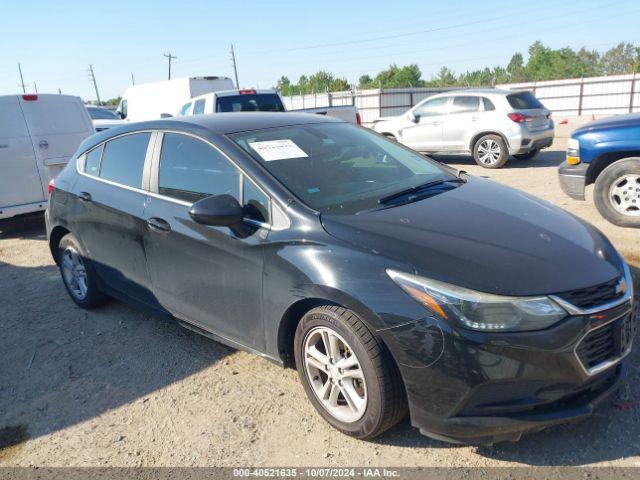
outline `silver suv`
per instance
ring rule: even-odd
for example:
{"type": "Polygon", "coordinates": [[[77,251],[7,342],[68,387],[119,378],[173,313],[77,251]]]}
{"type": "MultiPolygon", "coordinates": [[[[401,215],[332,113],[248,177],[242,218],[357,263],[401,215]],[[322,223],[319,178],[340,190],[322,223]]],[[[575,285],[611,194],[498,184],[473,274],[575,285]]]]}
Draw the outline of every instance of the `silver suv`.
{"type": "Polygon", "coordinates": [[[428,153],[471,153],[480,166],[493,169],[502,167],[511,155],[518,159],[527,160],[532,158],[542,149],[552,145],[554,134],[554,126],[550,111],[530,92],[517,92],[495,89],[473,89],[437,94],[426,99],[401,116],[382,118],[375,121],[373,129],[417,151],[428,153]]]}

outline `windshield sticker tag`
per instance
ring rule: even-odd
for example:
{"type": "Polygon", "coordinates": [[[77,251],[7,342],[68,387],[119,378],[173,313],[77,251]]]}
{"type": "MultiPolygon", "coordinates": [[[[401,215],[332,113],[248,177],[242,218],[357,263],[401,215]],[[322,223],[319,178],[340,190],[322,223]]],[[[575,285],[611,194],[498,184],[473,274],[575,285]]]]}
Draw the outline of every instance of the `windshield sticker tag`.
{"type": "Polygon", "coordinates": [[[308,157],[308,155],[290,139],[254,142],[249,142],[250,147],[260,155],[265,161],[269,161],[308,157]]]}

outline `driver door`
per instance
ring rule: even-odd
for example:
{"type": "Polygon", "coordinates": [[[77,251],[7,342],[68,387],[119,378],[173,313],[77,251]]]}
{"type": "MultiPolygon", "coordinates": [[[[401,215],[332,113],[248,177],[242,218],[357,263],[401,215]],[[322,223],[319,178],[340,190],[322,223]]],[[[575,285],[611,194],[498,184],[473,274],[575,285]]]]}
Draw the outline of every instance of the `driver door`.
{"type": "Polygon", "coordinates": [[[156,151],[151,174],[151,194],[144,214],[148,225],[144,240],[153,290],[159,303],[174,316],[226,338],[254,348],[263,349],[264,337],[262,321],[263,242],[268,232],[267,218],[257,218],[268,214],[268,197],[261,192],[218,150],[208,143],[189,135],[165,132],[157,139],[156,150],[161,145],[160,154],[156,151]],[[196,223],[188,213],[192,203],[208,196],[223,194],[233,195],[242,204],[242,198],[253,207],[256,222],[247,221],[237,228],[209,226],[196,223]],[[267,208],[258,207],[266,202],[267,208]]]}
{"type": "Polygon", "coordinates": [[[414,115],[414,122],[401,131],[401,142],[409,147],[419,151],[432,152],[441,151],[443,148],[443,124],[451,97],[439,97],[426,100],[417,106],[409,113],[414,115]]]}

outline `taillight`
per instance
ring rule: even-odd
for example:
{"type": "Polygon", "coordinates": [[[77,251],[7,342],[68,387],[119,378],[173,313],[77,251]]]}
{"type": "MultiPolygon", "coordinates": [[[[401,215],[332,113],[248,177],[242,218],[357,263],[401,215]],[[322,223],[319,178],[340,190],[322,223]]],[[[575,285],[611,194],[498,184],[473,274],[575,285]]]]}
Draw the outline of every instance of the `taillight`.
{"type": "Polygon", "coordinates": [[[55,187],[55,178],[52,178],[49,183],[48,186],[48,192],[49,196],[51,194],[55,187]]]}
{"type": "Polygon", "coordinates": [[[517,112],[513,113],[509,113],[508,116],[511,120],[517,123],[522,123],[527,121],[531,119],[533,117],[520,113],[517,112]]]}
{"type": "Polygon", "coordinates": [[[359,113],[357,111],[356,116],[356,121],[357,125],[362,125],[361,117],[359,113]]]}
{"type": "Polygon", "coordinates": [[[26,94],[22,96],[23,100],[28,101],[35,101],[38,99],[38,95],[36,94],[26,94]]]}
{"type": "Polygon", "coordinates": [[[244,90],[239,90],[239,94],[242,95],[247,95],[256,94],[256,90],[251,89],[248,89],[244,90]]]}

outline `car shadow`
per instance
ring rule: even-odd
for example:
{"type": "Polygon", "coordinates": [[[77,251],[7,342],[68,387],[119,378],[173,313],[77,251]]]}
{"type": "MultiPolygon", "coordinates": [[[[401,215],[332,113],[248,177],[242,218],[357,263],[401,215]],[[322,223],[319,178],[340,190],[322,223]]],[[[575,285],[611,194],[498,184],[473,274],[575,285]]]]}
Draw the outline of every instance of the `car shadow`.
{"type": "MultiPolygon", "coordinates": [[[[523,168],[532,168],[557,167],[565,160],[566,152],[558,150],[542,150],[535,158],[528,160],[519,160],[511,156],[502,169],[523,168]]],[[[434,154],[428,156],[444,164],[450,164],[458,166],[465,165],[478,166],[472,156],[468,155],[454,155],[434,154]]]]}
{"type": "Polygon", "coordinates": [[[175,320],[150,312],[135,309],[115,300],[100,309],[86,311],[75,306],[66,293],[57,268],[53,265],[25,267],[0,262],[0,284],[2,288],[0,323],[0,350],[2,354],[0,365],[0,461],[8,459],[7,455],[27,439],[42,436],[91,419],[129,402],[143,401],[147,395],[201,371],[235,351],[181,327],[175,320]]]}
{"type": "Polygon", "coordinates": [[[4,239],[11,238],[19,238],[42,239],[46,237],[44,218],[43,212],[39,212],[32,214],[26,215],[0,220],[0,238],[4,239]]]}

